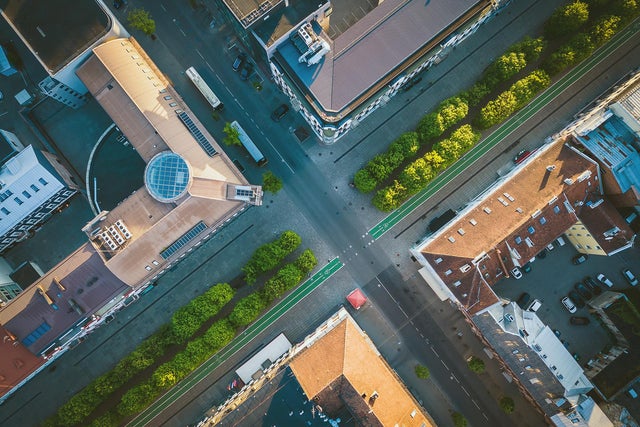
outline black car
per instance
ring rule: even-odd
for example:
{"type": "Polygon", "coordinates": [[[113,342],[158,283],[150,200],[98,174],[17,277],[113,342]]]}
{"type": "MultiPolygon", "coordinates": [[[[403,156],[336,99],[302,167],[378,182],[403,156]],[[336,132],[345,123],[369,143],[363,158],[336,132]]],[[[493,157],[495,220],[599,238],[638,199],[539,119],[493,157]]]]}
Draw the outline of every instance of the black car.
{"type": "Polygon", "coordinates": [[[289,108],[286,104],[282,104],[276,108],[272,113],[271,116],[272,120],[276,121],[277,122],[281,120],[288,112],[289,108]]]}
{"type": "Polygon", "coordinates": [[[572,262],[574,265],[578,265],[583,263],[588,259],[588,255],[586,254],[578,254],[572,258],[572,262]]]}
{"type": "Polygon", "coordinates": [[[120,9],[123,5],[123,0],[114,0],[113,3],[113,7],[116,9],[120,9]]]}
{"type": "Polygon", "coordinates": [[[233,62],[232,67],[235,72],[239,71],[240,69],[244,64],[246,60],[246,54],[244,53],[240,53],[233,62]]]}
{"type": "Polygon", "coordinates": [[[518,306],[524,310],[527,308],[530,301],[530,295],[526,292],[521,294],[517,301],[518,306]]]}
{"type": "Polygon", "coordinates": [[[602,293],[602,289],[598,285],[596,281],[589,276],[588,276],[584,278],[584,283],[587,288],[592,293],[597,296],[601,294],[602,293]]]}
{"type": "Polygon", "coordinates": [[[585,303],[581,296],[574,290],[570,292],[569,291],[568,297],[573,301],[576,306],[576,307],[581,308],[585,307],[585,303]]]}
{"type": "Polygon", "coordinates": [[[579,293],[582,298],[586,301],[590,300],[593,296],[591,292],[585,287],[585,285],[579,282],[574,287],[575,290],[579,293]]]}
{"type": "Polygon", "coordinates": [[[573,315],[570,319],[570,323],[573,325],[587,325],[590,323],[590,319],[586,317],[574,316],[573,315]]]}
{"type": "Polygon", "coordinates": [[[540,259],[544,259],[546,257],[547,253],[546,247],[545,249],[542,249],[536,256],[536,258],[540,259]]]}
{"type": "Polygon", "coordinates": [[[253,71],[253,65],[250,61],[246,61],[242,67],[240,71],[240,76],[241,80],[247,80],[253,71]]]}

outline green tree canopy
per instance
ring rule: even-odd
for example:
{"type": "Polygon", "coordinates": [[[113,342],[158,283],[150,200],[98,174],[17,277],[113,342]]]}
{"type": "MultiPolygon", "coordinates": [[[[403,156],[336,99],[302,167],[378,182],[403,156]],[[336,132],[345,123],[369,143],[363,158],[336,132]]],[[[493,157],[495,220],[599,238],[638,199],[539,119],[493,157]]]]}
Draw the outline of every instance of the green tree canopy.
{"type": "Polygon", "coordinates": [[[575,33],[578,30],[589,20],[589,7],[584,1],[577,0],[563,7],[556,9],[545,25],[545,33],[549,39],[551,39],[575,33]]]}
{"type": "Polygon", "coordinates": [[[148,11],[142,8],[137,8],[131,10],[128,14],[127,18],[130,25],[134,28],[139,30],[143,32],[147,35],[151,35],[155,33],[156,27],[155,21],[151,17],[148,11]]]}
{"type": "Polygon", "coordinates": [[[223,131],[226,135],[222,141],[227,145],[231,146],[232,145],[236,145],[240,146],[241,142],[239,138],[239,134],[238,130],[233,127],[230,122],[226,122],[223,131]]]}
{"type": "Polygon", "coordinates": [[[262,186],[263,190],[271,192],[275,194],[281,190],[283,186],[283,181],[270,171],[266,171],[262,176],[263,180],[263,184],[262,186]]]}
{"type": "Polygon", "coordinates": [[[474,356],[468,361],[468,365],[471,371],[476,373],[479,374],[483,373],[485,370],[485,364],[483,360],[478,358],[474,356]]]}
{"type": "Polygon", "coordinates": [[[506,396],[500,399],[499,405],[504,412],[508,414],[512,413],[515,409],[515,405],[514,400],[510,397],[506,396]]]}
{"type": "Polygon", "coordinates": [[[415,373],[418,378],[423,379],[428,379],[430,376],[430,372],[428,368],[422,365],[419,364],[415,366],[415,373]]]}

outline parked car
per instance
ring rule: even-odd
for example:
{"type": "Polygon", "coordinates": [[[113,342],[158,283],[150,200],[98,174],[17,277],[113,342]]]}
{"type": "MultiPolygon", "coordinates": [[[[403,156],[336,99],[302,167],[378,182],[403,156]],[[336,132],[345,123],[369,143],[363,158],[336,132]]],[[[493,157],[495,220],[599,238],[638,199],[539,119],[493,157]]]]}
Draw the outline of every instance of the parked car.
{"type": "Polygon", "coordinates": [[[596,296],[601,294],[602,290],[595,280],[589,276],[588,276],[584,278],[584,283],[587,288],[588,289],[596,296]]]}
{"type": "Polygon", "coordinates": [[[553,331],[556,336],[559,337],[561,336],[561,332],[559,330],[555,329],[553,331]]]}
{"type": "Polygon", "coordinates": [[[574,290],[571,290],[568,295],[569,297],[575,304],[578,308],[582,308],[585,306],[585,302],[581,296],[574,290]]]}
{"type": "Polygon", "coordinates": [[[521,269],[524,273],[528,273],[532,271],[532,267],[530,262],[526,262],[521,268],[521,269]]]}
{"type": "Polygon", "coordinates": [[[504,315],[504,320],[509,322],[513,322],[514,320],[514,319],[513,315],[512,315],[508,313],[504,315]]]}
{"type": "Polygon", "coordinates": [[[246,61],[240,71],[240,77],[243,81],[248,79],[253,71],[253,65],[250,61],[246,61]]]}
{"type": "Polygon", "coordinates": [[[521,279],[523,275],[519,268],[516,265],[511,271],[512,276],[516,279],[521,279]]]}
{"type": "Polygon", "coordinates": [[[272,120],[276,121],[277,122],[279,121],[288,113],[289,109],[288,105],[284,104],[282,104],[276,108],[272,113],[271,116],[272,120]]]}
{"type": "Polygon", "coordinates": [[[536,258],[540,259],[544,259],[546,257],[547,253],[547,252],[546,248],[543,248],[536,256],[536,258]]]}
{"type": "Polygon", "coordinates": [[[591,292],[587,289],[585,285],[579,282],[578,283],[574,285],[574,288],[579,295],[586,301],[590,300],[593,296],[591,292]]]}
{"type": "Polygon", "coordinates": [[[570,319],[570,323],[573,325],[587,325],[590,323],[590,319],[587,317],[576,316],[572,316],[570,319]]]}
{"type": "Polygon", "coordinates": [[[548,251],[550,251],[554,250],[555,247],[554,247],[553,243],[549,243],[546,247],[548,251]]]}
{"type": "Polygon", "coordinates": [[[632,272],[628,269],[624,269],[623,268],[622,273],[625,278],[629,283],[631,286],[635,286],[638,284],[638,280],[632,272]]]}
{"type": "Polygon", "coordinates": [[[565,296],[561,301],[565,308],[571,313],[575,313],[577,310],[576,306],[570,298],[565,296]]]}
{"type": "Polygon", "coordinates": [[[534,299],[527,309],[528,311],[533,312],[537,312],[540,308],[541,307],[541,303],[538,299],[534,299]]]}
{"type": "Polygon", "coordinates": [[[529,304],[531,298],[529,294],[525,292],[520,295],[520,296],[517,301],[517,305],[524,310],[529,304]]]}
{"type": "Polygon", "coordinates": [[[243,66],[245,61],[246,61],[246,53],[240,53],[235,59],[232,65],[233,70],[237,72],[243,66]]]}
{"type": "Polygon", "coordinates": [[[528,150],[521,150],[514,158],[514,162],[515,164],[519,164],[521,163],[532,154],[532,152],[528,150]]]}
{"type": "Polygon", "coordinates": [[[588,257],[588,255],[586,254],[578,254],[572,258],[572,262],[574,265],[578,265],[583,263],[587,261],[588,257]]]}
{"type": "Polygon", "coordinates": [[[610,288],[614,285],[613,284],[604,274],[601,273],[597,275],[597,279],[604,285],[610,288]]]}
{"type": "Polygon", "coordinates": [[[633,399],[637,398],[638,396],[637,392],[632,388],[630,388],[627,392],[628,396],[633,399]]]}

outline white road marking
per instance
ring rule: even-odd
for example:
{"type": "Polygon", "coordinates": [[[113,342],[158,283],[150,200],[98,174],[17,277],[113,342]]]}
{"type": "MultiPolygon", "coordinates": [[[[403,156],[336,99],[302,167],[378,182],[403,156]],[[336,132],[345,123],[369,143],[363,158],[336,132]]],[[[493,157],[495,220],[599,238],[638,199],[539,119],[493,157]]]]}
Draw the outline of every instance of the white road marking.
{"type": "Polygon", "coordinates": [[[431,349],[438,358],[439,358],[439,355],[436,351],[433,346],[430,346],[431,349]]]}
{"type": "Polygon", "coordinates": [[[461,389],[465,392],[466,395],[470,397],[470,395],[466,389],[465,390],[464,386],[461,385],[461,389]]]}
{"type": "Polygon", "coordinates": [[[160,6],[163,10],[164,12],[168,12],[167,11],[166,7],[162,4],[160,4],[160,6]]]}
{"type": "Polygon", "coordinates": [[[179,29],[181,33],[182,33],[184,37],[187,37],[186,33],[180,28],[179,29]]]}
{"type": "Polygon", "coordinates": [[[376,275],[376,279],[389,296],[396,304],[400,310],[407,319],[409,319],[409,317],[407,314],[400,305],[398,301],[393,297],[384,285],[376,275]]]}
{"type": "Polygon", "coordinates": [[[475,400],[471,399],[475,406],[479,409],[480,409],[479,405],[478,404],[475,400]]]}
{"type": "Polygon", "coordinates": [[[488,416],[483,412],[482,413],[482,414],[487,421],[489,420],[488,416]]]}
{"type": "Polygon", "coordinates": [[[196,50],[197,54],[204,60],[205,59],[201,52],[197,49],[196,50]]]}
{"type": "Polygon", "coordinates": [[[442,359],[440,359],[441,362],[446,369],[449,370],[449,369],[448,367],[442,359]]]}

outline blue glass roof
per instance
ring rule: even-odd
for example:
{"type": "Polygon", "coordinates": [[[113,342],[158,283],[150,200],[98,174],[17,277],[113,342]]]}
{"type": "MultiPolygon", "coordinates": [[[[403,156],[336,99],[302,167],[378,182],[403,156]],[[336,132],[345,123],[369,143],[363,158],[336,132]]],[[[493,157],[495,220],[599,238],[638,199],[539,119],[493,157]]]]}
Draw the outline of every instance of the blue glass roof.
{"type": "Polygon", "coordinates": [[[189,167],[185,160],[179,155],[173,152],[167,151],[158,154],[149,162],[145,170],[144,180],[148,191],[155,199],[161,202],[171,202],[176,200],[185,194],[189,186],[191,177],[189,167]]]}

